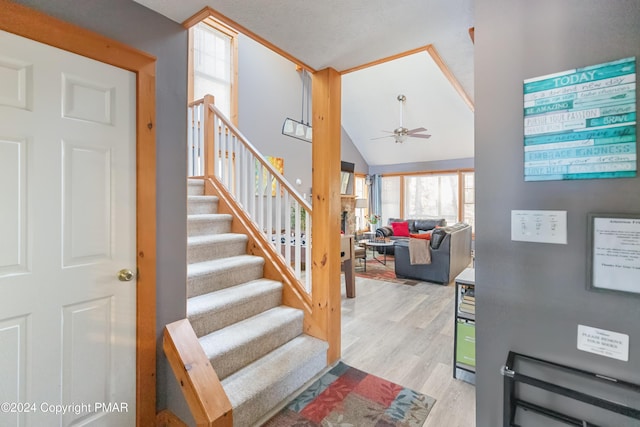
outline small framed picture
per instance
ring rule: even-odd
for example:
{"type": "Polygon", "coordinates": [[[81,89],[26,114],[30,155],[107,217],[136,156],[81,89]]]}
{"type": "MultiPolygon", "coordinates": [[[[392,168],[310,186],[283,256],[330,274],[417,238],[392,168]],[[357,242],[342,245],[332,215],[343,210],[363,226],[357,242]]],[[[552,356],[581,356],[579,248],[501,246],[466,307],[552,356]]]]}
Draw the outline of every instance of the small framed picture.
{"type": "Polygon", "coordinates": [[[640,296],[640,214],[602,214],[590,213],[588,217],[588,234],[589,244],[587,289],[601,291],[612,291],[632,293],[640,296]]]}

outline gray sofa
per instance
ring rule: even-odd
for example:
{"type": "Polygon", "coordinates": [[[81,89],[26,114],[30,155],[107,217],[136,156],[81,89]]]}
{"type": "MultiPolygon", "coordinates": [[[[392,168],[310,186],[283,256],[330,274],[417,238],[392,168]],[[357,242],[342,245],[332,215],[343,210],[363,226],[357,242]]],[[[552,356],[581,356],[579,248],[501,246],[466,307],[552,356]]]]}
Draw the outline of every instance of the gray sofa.
{"type": "Polygon", "coordinates": [[[397,277],[409,278],[443,284],[448,284],[469,265],[472,259],[471,255],[472,241],[472,229],[468,224],[458,223],[451,226],[444,227],[434,230],[430,241],[431,253],[431,264],[410,265],[409,244],[408,239],[397,241],[395,245],[395,272],[397,277]]]}
{"type": "MultiPolygon", "coordinates": [[[[436,219],[409,219],[389,218],[387,226],[382,226],[376,230],[376,238],[387,238],[392,241],[396,241],[407,240],[408,242],[409,237],[399,236],[394,236],[391,224],[395,222],[408,222],[409,234],[418,234],[421,232],[432,230],[438,226],[441,227],[446,225],[446,219],[442,218],[436,219]]],[[[386,250],[386,254],[394,254],[394,247],[389,247],[387,248],[377,248],[378,252],[383,254],[383,250],[386,250]]]]}

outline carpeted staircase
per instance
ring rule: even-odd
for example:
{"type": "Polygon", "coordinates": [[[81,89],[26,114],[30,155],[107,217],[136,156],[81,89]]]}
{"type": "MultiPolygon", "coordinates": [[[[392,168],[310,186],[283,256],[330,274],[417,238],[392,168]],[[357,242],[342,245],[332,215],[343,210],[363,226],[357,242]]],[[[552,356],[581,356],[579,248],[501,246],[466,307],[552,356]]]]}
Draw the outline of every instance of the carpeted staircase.
{"type": "Polygon", "coordinates": [[[204,180],[188,179],[188,246],[187,315],[205,352],[222,383],[232,405],[234,426],[252,426],[326,367],[327,342],[303,334],[303,312],[282,305],[282,283],[263,278],[263,258],[246,254],[247,236],[230,232],[233,219],[231,215],[217,214],[217,197],[204,195],[204,180]]]}

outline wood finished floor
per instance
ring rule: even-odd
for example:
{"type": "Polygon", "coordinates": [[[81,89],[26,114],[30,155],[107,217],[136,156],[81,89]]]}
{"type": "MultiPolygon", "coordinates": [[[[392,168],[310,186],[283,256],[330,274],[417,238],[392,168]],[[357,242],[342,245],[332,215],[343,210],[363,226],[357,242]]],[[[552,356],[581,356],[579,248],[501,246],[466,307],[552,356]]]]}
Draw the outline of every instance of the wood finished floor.
{"type": "Polygon", "coordinates": [[[454,284],[446,286],[424,283],[411,286],[356,277],[356,298],[347,299],[342,285],[342,359],[346,364],[431,396],[437,400],[423,427],[475,427],[475,386],[452,377],[452,367],[454,328],[453,312],[454,302],[454,284]]]}

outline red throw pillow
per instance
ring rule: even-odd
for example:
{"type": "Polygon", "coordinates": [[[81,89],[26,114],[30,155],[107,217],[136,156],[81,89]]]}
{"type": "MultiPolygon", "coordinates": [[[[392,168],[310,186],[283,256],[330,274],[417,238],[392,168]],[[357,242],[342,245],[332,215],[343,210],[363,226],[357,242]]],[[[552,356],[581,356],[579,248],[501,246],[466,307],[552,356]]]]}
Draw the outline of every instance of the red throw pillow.
{"type": "Polygon", "coordinates": [[[393,234],[394,236],[403,237],[409,237],[409,233],[408,222],[404,221],[406,222],[395,222],[391,223],[391,225],[393,229],[393,234]]]}
{"type": "Polygon", "coordinates": [[[431,233],[424,233],[420,234],[410,234],[411,239],[412,238],[415,238],[429,240],[431,239],[431,233]]]}

